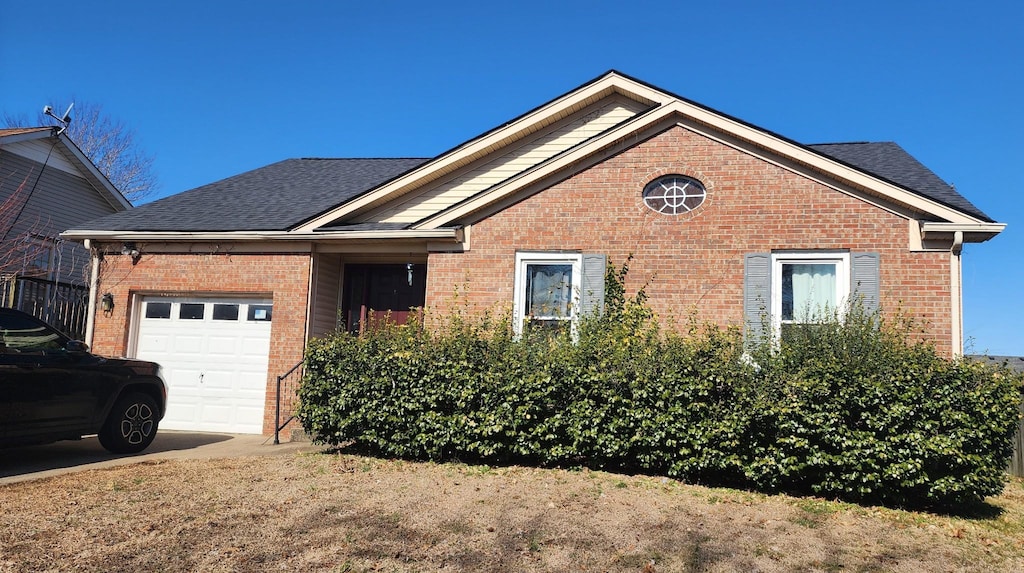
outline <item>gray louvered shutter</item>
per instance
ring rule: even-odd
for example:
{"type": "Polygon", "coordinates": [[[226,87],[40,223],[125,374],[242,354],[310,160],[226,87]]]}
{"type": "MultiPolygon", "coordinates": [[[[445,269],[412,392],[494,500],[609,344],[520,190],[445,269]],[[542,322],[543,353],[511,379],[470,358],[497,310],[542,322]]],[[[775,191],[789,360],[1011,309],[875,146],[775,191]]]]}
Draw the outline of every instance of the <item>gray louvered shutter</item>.
{"type": "Polygon", "coordinates": [[[769,334],[766,330],[770,323],[769,314],[771,278],[771,258],[770,253],[751,253],[745,255],[744,266],[744,329],[745,339],[748,344],[760,342],[769,334]]]}
{"type": "Polygon", "coordinates": [[[866,314],[872,314],[878,311],[880,298],[879,263],[880,258],[878,253],[851,253],[851,290],[853,302],[860,304],[866,314]]]}
{"type": "Polygon", "coordinates": [[[582,255],[582,269],[580,301],[581,311],[584,316],[602,313],[604,308],[604,298],[605,292],[604,283],[607,261],[606,255],[600,254],[586,254],[582,255]]]}

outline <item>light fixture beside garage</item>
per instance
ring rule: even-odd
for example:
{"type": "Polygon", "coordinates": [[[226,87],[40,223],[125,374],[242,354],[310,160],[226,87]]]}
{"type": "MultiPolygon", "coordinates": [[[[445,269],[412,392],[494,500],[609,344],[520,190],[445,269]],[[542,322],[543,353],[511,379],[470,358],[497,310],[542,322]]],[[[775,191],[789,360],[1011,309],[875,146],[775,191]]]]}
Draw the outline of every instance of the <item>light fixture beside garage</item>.
{"type": "Polygon", "coordinates": [[[137,264],[141,256],[141,254],[135,243],[125,242],[127,243],[123,243],[121,254],[127,256],[131,256],[133,264],[137,264]]]}

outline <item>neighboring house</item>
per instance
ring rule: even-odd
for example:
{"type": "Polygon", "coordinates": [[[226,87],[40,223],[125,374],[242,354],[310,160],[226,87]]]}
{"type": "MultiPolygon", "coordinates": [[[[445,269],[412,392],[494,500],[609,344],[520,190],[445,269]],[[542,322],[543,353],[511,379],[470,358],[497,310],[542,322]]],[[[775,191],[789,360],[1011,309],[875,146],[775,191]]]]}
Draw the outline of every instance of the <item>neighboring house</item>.
{"type": "MultiPolygon", "coordinates": [[[[1018,422],[1017,432],[1013,440],[1013,451],[1008,472],[1017,477],[1024,477],[1024,402],[1020,404],[1021,417],[1018,422]]],[[[1017,373],[1024,374],[1024,356],[1000,356],[972,354],[969,358],[996,366],[1005,366],[1017,373]]]]}
{"type": "Polygon", "coordinates": [[[99,265],[93,296],[113,303],[95,316],[93,346],[100,352],[145,357],[163,363],[172,390],[165,428],[273,433],[275,379],[301,360],[306,340],[344,327],[357,330],[374,310],[402,320],[410,307],[511,308],[516,324],[558,325],[602,304],[604,266],[634,256],[627,288],[647,283],[651,306],[663,316],[697,316],[726,325],[747,325],[749,336],[760,336],[763,316],[780,331],[804,319],[801,310],[814,305],[837,306],[856,294],[868,308],[903,309],[927,321],[931,337],[945,354],[961,353],[961,244],[988,240],[1004,229],[894,143],[803,145],[613,71],[432,159],[289,159],[79,226],[63,236],[91,243],[99,265]]]}
{"type": "Polygon", "coordinates": [[[996,366],[1005,365],[1015,372],[1024,374],[1024,356],[1006,356],[990,355],[972,354],[967,357],[996,366]]]}
{"type": "Polygon", "coordinates": [[[82,337],[85,332],[90,253],[81,244],[59,238],[60,231],[103,216],[127,210],[132,206],[69,138],[54,127],[0,129],[0,304],[29,312],[63,329],[73,336],[82,337]]]}

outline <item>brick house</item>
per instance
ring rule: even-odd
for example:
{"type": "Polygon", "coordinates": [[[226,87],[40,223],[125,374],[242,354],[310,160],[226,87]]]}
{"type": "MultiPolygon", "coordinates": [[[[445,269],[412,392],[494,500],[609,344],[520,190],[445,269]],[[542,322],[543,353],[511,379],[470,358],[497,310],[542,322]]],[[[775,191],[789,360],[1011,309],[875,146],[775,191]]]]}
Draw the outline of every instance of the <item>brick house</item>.
{"type": "Polygon", "coordinates": [[[960,255],[962,243],[987,241],[1004,229],[894,143],[803,145],[613,71],[432,159],[290,159],[91,222],[63,235],[87,243],[96,267],[89,341],[98,352],[152,358],[164,364],[172,392],[165,428],[273,433],[275,378],[300,361],[306,340],[339,328],[358,329],[371,313],[389,311],[400,321],[411,306],[443,310],[455,301],[476,308],[510,307],[515,323],[564,324],[602,303],[604,265],[634,255],[628,287],[649,281],[650,304],[663,316],[697,315],[724,324],[746,325],[751,336],[760,336],[765,315],[777,332],[808,318],[800,309],[836,307],[856,295],[870,308],[908,310],[926,321],[937,345],[952,355],[961,353],[960,255]]]}

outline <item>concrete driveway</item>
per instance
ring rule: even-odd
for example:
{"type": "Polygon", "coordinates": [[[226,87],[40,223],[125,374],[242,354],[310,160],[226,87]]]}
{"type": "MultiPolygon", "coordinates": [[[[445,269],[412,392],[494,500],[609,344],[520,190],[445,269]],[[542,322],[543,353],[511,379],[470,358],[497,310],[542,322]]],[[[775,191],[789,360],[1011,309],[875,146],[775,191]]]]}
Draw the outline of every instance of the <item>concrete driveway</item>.
{"type": "Polygon", "coordinates": [[[302,452],[315,452],[324,449],[307,442],[290,442],[274,445],[272,436],[185,432],[160,430],[149,448],[140,454],[126,455],[111,454],[101,447],[95,435],[76,441],[66,441],[40,446],[30,446],[0,450],[0,485],[48,477],[73,472],[130,464],[153,459],[199,459],[275,455],[289,455],[302,452]]]}

